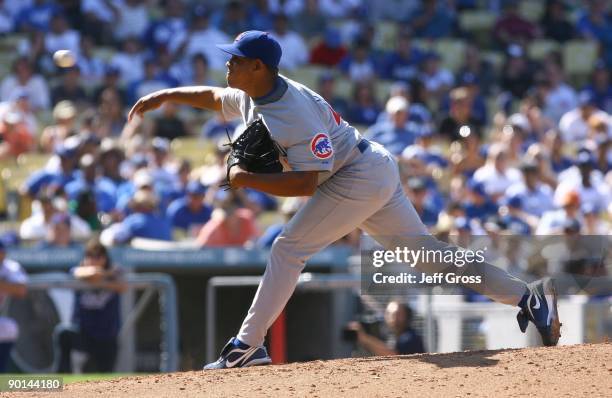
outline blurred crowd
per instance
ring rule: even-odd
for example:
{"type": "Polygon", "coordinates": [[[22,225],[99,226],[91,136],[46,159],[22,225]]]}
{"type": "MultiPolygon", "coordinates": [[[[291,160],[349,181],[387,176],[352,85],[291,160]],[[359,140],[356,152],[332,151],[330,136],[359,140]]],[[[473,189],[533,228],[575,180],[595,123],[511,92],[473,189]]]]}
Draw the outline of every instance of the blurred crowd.
{"type": "MultiPolygon", "coordinates": [[[[147,241],[187,242],[196,247],[269,247],[286,222],[297,212],[306,198],[279,199],[251,190],[224,190],[226,135],[243,129],[238,120],[223,120],[220,115],[169,105],[127,124],[126,113],[137,98],[160,89],[183,85],[223,85],[226,56],[213,45],[230,41],[248,28],[269,31],[284,48],[280,71],[319,92],[340,115],[370,139],[384,144],[399,160],[405,191],[425,224],[439,236],[515,235],[610,235],[612,217],[612,3],[605,0],[393,0],[229,0],[0,0],[0,65],[6,72],[0,75],[0,161],[3,171],[24,167],[23,156],[42,156],[43,164],[19,185],[20,218],[3,209],[7,225],[18,226],[0,239],[0,296],[24,297],[27,278],[19,264],[4,258],[8,244],[27,244],[42,248],[67,248],[87,242],[84,261],[71,272],[76,278],[107,288],[79,294],[75,319],[80,331],[61,330],[57,337],[62,355],[60,369],[75,369],[69,351],[80,348],[97,358],[100,371],[111,370],[117,350],[118,295],[125,288],[104,247],[147,241]],[[597,54],[582,74],[568,73],[568,61],[579,61],[563,50],[578,39],[597,54]],[[77,63],[60,66],[53,57],[58,50],[69,50],[77,63]],[[470,25],[490,21],[486,29],[470,29],[470,25]],[[462,48],[453,59],[444,49],[462,48]],[[184,156],[185,148],[198,152],[196,157],[184,156]],[[546,51],[531,51],[539,42],[546,51]]],[[[422,344],[410,339],[409,312],[393,307],[391,321],[397,342],[392,352],[422,351],[422,344]]],[[[370,338],[360,325],[353,324],[351,338],[375,352],[386,353],[382,343],[370,338]]],[[[0,317],[0,328],[15,341],[18,332],[13,321],[0,317]]],[[[13,343],[0,343],[0,372],[13,343]]],[[[359,247],[359,230],[339,242],[359,247]]]]}
{"type": "MultiPolygon", "coordinates": [[[[611,233],[612,139],[612,8],[607,1],[546,1],[538,19],[525,17],[520,0],[406,0],[402,1],[328,0],[191,1],[185,0],[0,0],[0,33],[14,41],[14,53],[3,55],[11,60],[10,70],[0,81],[0,161],[7,163],[29,153],[49,154],[47,163],[25,180],[18,193],[26,204],[32,202],[31,214],[21,222],[14,238],[43,247],[68,247],[99,233],[104,244],[126,244],[138,238],[172,241],[189,240],[197,246],[269,246],[288,218],[298,210],[304,198],[281,200],[256,191],[223,191],[226,132],[241,131],[240,121],[222,119],[220,115],[167,104],[144,119],[126,123],[126,112],[136,99],[153,91],[179,85],[221,85],[227,56],[213,44],[227,42],[245,29],[269,30],[283,46],[282,72],[299,81],[305,70],[319,70],[313,88],[366,137],[385,145],[399,159],[406,193],[431,232],[481,235],[492,232],[520,235],[576,234],[603,235],[611,233]],[[598,57],[586,76],[567,76],[562,52],[553,50],[533,60],[528,45],[538,39],[561,44],[578,39],[597,45],[598,57]],[[495,17],[490,31],[477,37],[459,21],[464,13],[482,12],[495,17]],[[449,39],[461,41],[465,48],[455,69],[448,68],[435,44],[449,39]],[[196,163],[175,153],[175,141],[208,149],[196,163]],[[60,67],[52,60],[56,50],[70,50],[77,60],[72,67],[60,67]],[[501,61],[497,66],[487,54],[495,54],[501,61]]],[[[357,245],[360,237],[357,231],[341,242],[357,245]]]]}

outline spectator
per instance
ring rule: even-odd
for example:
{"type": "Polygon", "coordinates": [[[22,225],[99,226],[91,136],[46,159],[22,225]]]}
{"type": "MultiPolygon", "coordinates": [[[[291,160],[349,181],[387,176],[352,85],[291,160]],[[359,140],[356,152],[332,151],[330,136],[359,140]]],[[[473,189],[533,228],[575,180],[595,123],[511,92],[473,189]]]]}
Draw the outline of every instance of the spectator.
{"type": "Polygon", "coordinates": [[[308,48],[306,44],[299,34],[289,29],[289,20],[287,16],[282,14],[277,14],[274,19],[274,28],[271,34],[278,42],[282,49],[282,57],[279,66],[282,69],[290,71],[295,69],[305,64],[308,60],[308,48]]]}
{"type": "Polygon", "coordinates": [[[322,14],[328,18],[344,18],[348,17],[357,9],[362,5],[362,0],[319,0],[319,8],[322,14]]]}
{"type": "Polygon", "coordinates": [[[310,64],[322,65],[330,67],[333,67],[339,64],[342,59],[346,56],[347,50],[341,40],[340,32],[333,28],[328,28],[325,33],[324,37],[313,47],[310,53],[310,64]]]}
{"type": "Polygon", "coordinates": [[[227,137],[228,132],[233,132],[237,127],[238,123],[235,121],[227,121],[221,113],[216,113],[203,125],[201,133],[201,137],[206,140],[216,140],[220,138],[227,137]]]}
{"type": "Polygon", "coordinates": [[[520,196],[510,196],[502,200],[502,205],[499,209],[499,221],[503,229],[513,235],[526,236],[531,234],[531,227],[527,220],[528,219],[523,211],[523,201],[520,196]]]}
{"type": "Polygon", "coordinates": [[[439,211],[433,204],[429,197],[427,182],[422,177],[414,177],[407,180],[404,189],[407,195],[414,207],[422,222],[429,228],[433,227],[437,224],[439,211]]]}
{"type": "Polygon", "coordinates": [[[212,210],[204,201],[206,189],[199,181],[191,181],[187,184],[186,191],[186,195],[173,201],[168,207],[166,215],[175,229],[179,229],[188,236],[195,237],[204,224],[208,222],[211,216],[212,210]]]}
{"type": "Polygon", "coordinates": [[[385,79],[408,82],[419,75],[419,65],[424,55],[417,47],[412,46],[411,35],[408,33],[404,33],[398,36],[395,50],[387,55],[383,65],[382,75],[385,79]]]}
{"type": "Polygon", "coordinates": [[[110,137],[118,137],[121,133],[126,123],[126,116],[123,110],[123,103],[120,96],[120,92],[112,88],[106,88],[101,94],[98,109],[99,118],[98,121],[98,130],[99,138],[110,137]]]}
{"type": "Polygon", "coordinates": [[[355,83],[353,91],[353,101],[350,106],[347,114],[347,118],[350,123],[357,125],[365,125],[369,126],[375,123],[380,113],[380,108],[376,100],[372,83],[360,81],[355,83]]]}
{"type": "Polygon", "coordinates": [[[604,236],[609,235],[610,227],[609,222],[605,221],[601,209],[596,206],[592,204],[586,204],[582,206],[581,210],[584,217],[584,222],[582,228],[581,235],[587,235],[604,236]]]}
{"type": "Polygon", "coordinates": [[[561,66],[555,62],[548,62],[545,66],[545,70],[548,87],[548,91],[544,99],[543,113],[555,123],[558,123],[562,116],[567,112],[575,108],[578,103],[576,94],[574,89],[566,83],[561,66]]]}
{"type": "Polygon", "coordinates": [[[38,132],[38,122],[36,114],[32,111],[31,102],[28,93],[24,90],[17,90],[13,93],[13,97],[10,101],[0,102],[0,120],[2,120],[5,114],[11,112],[16,112],[20,114],[27,129],[29,131],[34,135],[38,132]]]}
{"type": "Polygon", "coordinates": [[[481,141],[477,134],[473,134],[470,128],[462,130],[469,133],[469,134],[454,142],[451,146],[451,153],[449,157],[453,169],[451,173],[455,176],[461,176],[471,178],[477,169],[478,170],[484,163],[484,156],[481,150],[481,141]]]}
{"type": "Polygon", "coordinates": [[[165,75],[162,71],[158,70],[159,56],[155,57],[151,56],[145,59],[144,64],[144,74],[142,78],[131,82],[128,88],[128,98],[130,103],[134,103],[140,98],[151,93],[162,89],[174,87],[178,85],[178,81],[165,75]]]}
{"type": "Polygon", "coordinates": [[[32,198],[36,197],[39,193],[48,187],[52,187],[56,189],[63,189],[67,183],[73,181],[76,177],[75,167],[76,169],[77,153],[78,148],[72,141],[67,144],[65,143],[55,148],[55,154],[59,161],[59,166],[57,169],[53,167],[36,171],[25,181],[22,194],[28,195],[32,198]]]}
{"type": "Polygon", "coordinates": [[[605,56],[606,62],[608,66],[612,65],[612,24],[608,13],[609,9],[609,4],[604,0],[589,0],[587,3],[588,10],[578,19],[576,28],[580,35],[587,39],[595,40],[601,43],[605,56]]]}
{"type": "Polygon", "coordinates": [[[550,0],[546,2],[546,6],[544,14],[540,20],[540,26],[542,26],[544,30],[544,37],[563,43],[573,38],[575,33],[574,26],[569,21],[566,14],[566,5],[564,1],[558,0],[550,0]]]}
{"type": "Polygon", "coordinates": [[[52,1],[46,0],[33,0],[33,3],[29,6],[22,8],[16,17],[15,23],[18,31],[21,32],[27,32],[35,30],[45,32],[49,30],[50,22],[53,16],[61,12],[60,7],[52,1]]]}
{"type": "Polygon", "coordinates": [[[359,322],[352,322],[348,325],[348,329],[356,332],[356,342],[365,349],[375,355],[406,355],[426,352],[421,338],[412,327],[413,313],[409,306],[398,301],[394,300],[387,305],[385,313],[385,324],[391,333],[388,342],[382,340],[378,337],[367,333],[363,327],[359,322]]]}
{"type": "Polygon", "coordinates": [[[468,43],[465,50],[465,54],[463,66],[457,75],[459,81],[459,76],[465,76],[469,74],[478,78],[476,80],[481,94],[486,97],[490,95],[495,87],[498,83],[498,79],[494,68],[489,61],[483,59],[477,46],[473,44],[468,43]]]}
{"type": "Polygon", "coordinates": [[[81,10],[84,20],[82,26],[82,28],[85,34],[90,36],[96,40],[96,44],[109,44],[113,36],[113,30],[118,17],[117,9],[114,3],[104,0],[83,0],[81,6],[81,10]]]}
{"type": "Polygon", "coordinates": [[[0,1],[0,34],[4,35],[13,31],[14,29],[14,21],[9,8],[7,6],[4,1],[0,1]]]}
{"type": "Polygon", "coordinates": [[[3,115],[2,122],[0,122],[0,160],[11,159],[15,159],[21,154],[31,151],[34,146],[34,141],[32,135],[24,121],[22,114],[14,111],[9,111],[3,115]]]}
{"type": "Polygon", "coordinates": [[[552,171],[556,174],[558,174],[572,166],[573,164],[572,160],[563,153],[564,142],[563,137],[559,130],[555,129],[551,129],[545,133],[544,143],[549,153],[550,163],[552,171]]]}
{"type": "Polygon", "coordinates": [[[502,13],[496,22],[494,28],[494,35],[499,45],[503,48],[513,43],[525,44],[540,35],[538,26],[521,16],[518,11],[518,1],[515,0],[505,1],[502,13]]]}
{"type": "Polygon", "coordinates": [[[518,99],[523,98],[529,89],[533,86],[534,80],[534,68],[527,58],[522,47],[513,43],[507,50],[507,56],[505,64],[502,69],[500,84],[502,90],[508,93],[514,98],[518,99]]]}
{"type": "Polygon", "coordinates": [[[277,10],[274,12],[272,12],[269,0],[256,0],[248,8],[248,12],[250,24],[254,30],[266,31],[270,31],[273,25],[273,15],[285,12],[278,10],[278,2],[277,5],[277,10]]]}
{"type": "Polygon", "coordinates": [[[60,349],[59,372],[66,373],[83,371],[80,365],[87,360],[94,363],[89,367],[85,367],[85,371],[101,372],[108,373],[113,371],[118,350],[118,336],[120,328],[120,294],[126,290],[127,286],[123,279],[123,272],[120,267],[114,266],[107,250],[97,239],[92,239],[87,243],[83,260],[71,272],[75,279],[86,282],[92,288],[84,290],[78,290],[75,294],[75,303],[71,328],[56,329],[56,338],[60,349]],[[81,364],[71,358],[80,359],[81,364]]]}
{"type": "Polygon", "coordinates": [[[552,235],[562,233],[568,221],[577,220],[578,224],[582,219],[580,212],[580,197],[577,191],[566,191],[560,201],[560,209],[548,211],[543,214],[538,224],[535,234],[538,235],[552,235]]]}
{"type": "Polygon", "coordinates": [[[49,91],[46,81],[42,76],[35,74],[29,61],[26,57],[18,57],[13,64],[12,74],[5,77],[0,85],[0,100],[7,101],[11,99],[16,91],[21,90],[26,92],[31,101],[33,111],[44,110],[48,109],[50,104],[49,91]]]}
{"type": "Polygon", "coordinates": [[[153,51],[161,47],[167,47],[173,38],[181,35],[185,36],[187,29],[187,25],[184,16],[184,7],[185,5],[183,0],[167,0],[164,5],[162,18],[152,22],[146,30],[145,35],[145,40],[148,47],[153,51]]]}
{"type": "Polygon", "coordinates": [[[175,58],[193,59],[198,54],[203,54],[209,68],[215,70],[224,70],[227,59],[226,54],[215,47],[214,43],[224,43],[230,40],[228,36],[223,32],[210,24],[210,10],[203,5],[199,5],[194,8],[190,29],[181,34],[175,35],[171,40],[169,44],[169,49],[175,58]]]}
{"type": "Polygon", "coordinates": [[[105,177],[98,175],[98,163],[96,158],[90,154],[84,154],[79,161],[80,171],[81,171],[76,179],[66,185],[65,190],[67,195],[70,200],[75,200],[84,191],[93,191],[98,212],[108,213],[115,209],[116,199],[116,189],[113,183],[105,177]]]}
{"type": "Polygon", "coordinates": [[[106,73],[106,68],[103,60],[94,53],[94,48],[95,42],[93,38],[85,35],[81,37],[80,46],[80,50],[77,61],[77,65],[81,73],[81,76],[87,87],[94,87],[101,83],[106,73]]]}
{"type": "Polygon", "coordinates": [[[214,13],[211,17],[211,21],[215,27],[223,31],[230,36],[235,36],[249,29],[249,24],[245,8],[241,1],[232,0],[227,2],[225,8],[214,13]]]}
{"type": "Polygon", "coordinates": [[[124,158],[123,151],[110,139],[104,139],[100,146],[100,158],[99,162],[101,167],[101,175],[105,177],[114,184],[115,190],[122,184],[125,182],[125,178],[120,174],[120,166],[124,158]]]}
{"type": "Polygon", "coordinates": [[[165,103],[162,107],[162,113],[156,116],[153,123],[153,136],[163,138],[170,141],[179,137],[184,137],[189,135],[186,127],[183,121],[183,118],[179,117],[178,112],[178,107],[172,103],[165,103]]]}
{"type": "Polygon", "coordinates": [[[269,0],[268,3],[269,3],[268,7],[272,13],[277,14],[281,13],[291,17],[295,17],[297,15],[302,11],[305,6],[304,4],[304,0],[269,0]]]}
{"type": "Polygon", "coordinates": [[[479,182],[474,179],[470,179],[467,184],[467,192],[466,199],[463,204],[463,208],[465,216],[468,220],[476,219],[482,223],[486,222],[488,218],[493,216],[498,212],[498,207],[495,203],[493,197],[487,193],[485,185],[481,182],[479,182]]]}
{"type": "Polygon", "coordinates": [[[191,62],[189,66],[184,65],[180,67],[176,65],[171,68],[171,73],[174,73],[175,78],[177,78],[182,85],[214,85],[220,83],[215,81],[209,76],[209,66],[207,58],[202,54],[196,54],[191,58],[191,62]]]}
{"type": "Polygon", "coordinates": [[[72,135],[76,134],[75,124],[76,118],[76,109],[71,101],[60,101],[55,106],[53,110],[53,116],[55,124],[46,127],[41,134],[40,145],[43,151],[51,154],[55,148],[63,143],[65,139],[72,135]]]}
{"type": "MultiPolygon", "coordinates": [[[[289,15],[293,15],[293,25],[299,34],[300,33],[307,41],[317,36],[322,32],[325,31],[327,23],[325,18],[319,9],[319,0],[305,0],[303,9],[299,13],[295,14],[285,11],[284,14],[289,15]]],[[[301,3],[301,0],[285,2],[285,4],[292,3],[301,3]]]]}
{"type": "Polygon", "coordinates": [[[142,37],[146,30],[149,19],[149,11],[146,2],[143,0],[124,0],[119,2],[107,2],[114,10],[116,21],[113,27],[114,36],[117,41],[121,41],[129,37],[142,37]]]}
{"type": "Polygon", "coordinates": [[[200,246],[214,247],[235,246],[244,246],[254,241],[257,237],[257,232],[254,215],[252,211],[245,208],[239,199],[230,191],[224,198],[219,200],[219,202],[212,213],[211,218],[201,229],[198,234],[196,241],[200,246]]]}
{"type": "Polygon", "coordinates": [[[582,91],[578,97],[578,106],[563,114],[559,122],[559,129],[565,142],[578,143],[586,139],[589,131],[589,120],[592,118],[607,120],[610,115],[598,109],[595,97],[590,91],[582,91]]]}
{"type": "Polygon", "coordinates": [[[107,89],[111,89],[114,91],[116,91],[119,96],[122,103],[127,103],[127,93],[120,81],[121,71],[118,67],[110,65],[105,66],[104,77],[101,85],[94,90],[92,98],[94,99],[94,102],[99,104],[101,101],[102,93],[107,89]]]}
{"type": "Polygon", "coordinates": [[[41,242],[36,246],[41,249],[56,248],[54,249],[78,247],[72,238],[73,235],[71,229],[71,216],[67,213],[61,212],[57,212],[50,218],[50,226],[44,241],[41,242]]]}
{"type": "Polygon", "coordinates": [[[467,89],[462,87],[451,90],[450,95],[449,115],[441,120],[438,129],[438,134],[442,137],[448,140],[453,141],[459,140],[463,137],[473,134],[480,138],[481,136],[481,122],[472,116],[472,99],[467,89]]]}
{"type": "Polygon", "coordinates": [[[53,54],[59,50],[70,50],[74,56],[78,58],[80,51],[80,40],[81,40],[79,31],[70,28],[67,17],[63,13],[59,12],[52,15],[50,22],[50,30],[45,34],[44,45],[47,54],[53,54]]]}
{"type": "MultiPolygon", "coordinates": [[[[474,119],[478,121],[480,125],[485,125],[487,121],[487,108],[485,98],[480,93],[480,89],[479,80],[477,76],[468,72],[463,75],[459,76],[459,87],[465,87],[469,95],[472,105],[471,114],[474,119]]],[[[450,105],[450,98],[445,95],[440,105],[440,110],[447,113],[450,105]]]]}
{"type": "Polygon", "coordinates": [[[119,71],[121,83],[126,84],[142,79],[144,75],[144,63],[145,57],[140,47],[140,42],[138,38],[134,37],[128,37],[122,42],[121,51],[114,54],[110,61],[110,67],[115,68],[119,71]]]}
{"type": "Polygon", "coordinates": [[[410,130],[408,122],[409,105],[407,100],[403,97],[398,96],[390,98],[386,105],[386,111],[389,117],[388,121],[379,122],[368,129],[365,134],[366,137],[381,144],[393,154],[399,156],[406,147],[413,144],[419,131],[414,131],[410,130]]]}
{"type": "Polygon", "coordinates": [[[521,179],[521,175],[517,169],[512,167],[508,167],[508,148],[504,145],[500,143],[495,143],[490,146],[488,150],[487,163],[474,173],[474,181],[483,183],[486,192],[495,201],[505,194],[506,189],[521,179]]]}
{"type": "Polygon", "coordinates": [[[454,82],[454,78],[451,72],[440,65],[441,59],[437,53],[432,52],[425,56],[421,64],[421,72],[418,78],[423,82],[428,94],[428,97],[439,101],[442,97],[450,88],[454,82]]]}
{"type": "Polygon", "coordinates": [[[134,238],[142,238],[169,241],[172,241],[171,225],[166,217],[157,214],[158,199],[152,191],[143,189],[139,189],[134,194],[130,202],[130,207],[132,214],[128,215],[122,222],[115,224],[102,232],[101,240],[115,244],[125,244],[134,238]]]}
{"type": "MultiPolygon", "coordinates": [[[[0,305],[4,303],[7,297],[24,298],[27,293],[27,276],[21,265],[16,261],[6,258],[6,250],[5,243],[0,240],[0,305]]],[[[0,373],[6,372],[12,349],[19,336],[19,329],[17,323],[11,318],[4,316],[0,316],[0,373]]]]}
{"type": "MultiPolygon", "coordinates": [[[[591,83],[586,86],[583,91],[592,94],[594,101],[598,108],[612,115],[612,84],[610,81],[610,73],[604,61],[600,59],[595,64],[591,79],[591,83]]],[[[579,101],[580,103],[580,96],[579,101]]]]}
{"type": "Polygon", "coordinates": [[[334,110],[337,114],[346,116],[348,114],[348,110],[349,104],[345,99],[341,97],[336,94],[336,77],[331,73],[325,72],[320,75],[318,79],[318,86],[317,91],[334,110]]]}
{"type": "MultiPolygon", "coordinates": [[[[37,197],[32,206],[32,215],[21,223],[19,230],[19,235],[20,239],[28,241],[41,241],[47,237],[51,228],[51,221],[54,215],[58,213],[58,207],[66,207],[62,204],[63,199],[54,197],[46,192],[41,192],[37,197]]],[[[77,241],[84,240],[90,237],[91,233],[91,229],[83,220],[78,217],[73,215],[70,219],[71,226],[70,231],[72,240],[77,241]]]]}
{"type": "Polygon", "coordinates": [[[376,63],[374,59],[371,55],[371,50],[369,44],[365,41],[360,39],[355,44],[351,52],[343,60],[340,64],[340,68],[349,78],[355,82],[363,82],[373,80],[376,76],[376,63]]]}
{"type": "Polygon", "coordinates": [[[434,40],[451,36],[455,28],[455,24],[453,12],[446,6],[435,0],[423,0],[420,8],[416,10],[410,21],[411,27],[414,31],[415,37],[434,40]]]}
{"type": "Polygon", "coordinates": [[[80,110],[85,108],[92,103],[91,102],[85,90],[82,85],[80,70],[80,68],[76,65],[69,68],[65,68],[62,72],[63,76],[60,85],[54,88],[51,93],[52,103],[54,106],[61,101],[69,101],[76,105],[80,110]]]}
{"type": "Polygon", "coordinates": [[[590,152],[583,150],[578,153],[574,164],[576,165],[562,173],[559,177],[560,182],[555,192],[555,201],[558,203],[563,199],[567,192],[577,192],[580,198],[581,205],[586,206],[593,206],[597,208],[607,208],[612,198],[612,193],[600,174],[598,170],[595,170],[595,158],[590,152]]]}
{"type": "Polygon", "coordinates": [[[526,213],[539,218],[546,212],[553,209],[553,193],[550,186],[541,182],[540,175],[537,163],[526,160],[521,164],[520,169],[522,173],[522,181],[516,183],[510,186],[506,192],[507,198],[519,197],[521,200],[521,207],[526,213]]]}

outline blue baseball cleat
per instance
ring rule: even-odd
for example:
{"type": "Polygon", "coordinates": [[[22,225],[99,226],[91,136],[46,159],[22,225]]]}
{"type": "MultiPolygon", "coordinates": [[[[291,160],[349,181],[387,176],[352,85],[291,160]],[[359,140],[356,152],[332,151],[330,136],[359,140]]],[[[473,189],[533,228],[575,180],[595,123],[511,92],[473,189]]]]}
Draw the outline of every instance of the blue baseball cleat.
{"type": "Polygon", "coordinates": [[[520,328],[523,334],[526,330],[530,320],[536,327],[541,336],[544,346],[553,346],[557,345],[560,335],[561,322],[560,324],[557,308],[557,295],[552,278],[546,278],[541,280],[528,284],[527,291],[519,303],[521,310],[517,315],[517,319],[520,328]]]}
{"type": "Polygon", "coordinates": [[[271,364],[271,359],[268,355],[265,347],[252,347],[242,342],[235,337],[230,339],[223,349],[218,360],[204,366],[203,370],[221,369],[253,366],[271,364]]]}

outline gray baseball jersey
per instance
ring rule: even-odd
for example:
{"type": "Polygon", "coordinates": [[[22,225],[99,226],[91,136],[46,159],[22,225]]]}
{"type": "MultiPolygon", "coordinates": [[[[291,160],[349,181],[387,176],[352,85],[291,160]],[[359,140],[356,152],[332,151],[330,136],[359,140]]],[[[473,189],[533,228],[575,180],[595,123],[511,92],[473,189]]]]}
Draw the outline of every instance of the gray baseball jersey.
{"type": "Polygon", "coordinates": [[[252,99],[243,91],[226,87],[222,97],[222,110],[224,117],[228,120],[241,117],[246,126],[258,117],[262,119],[274,140],[283,150],[291,170],[302,171],[319,171],[319,185],[326,180],[344,165],[361,138],[359,132],[340,117],[321,96],[301,84],[282,76],[278,80],[273,91],[265,97],[252,99]]]}
{"type": "MultiPolygon", "coordinates": [[[[273,244],[269,261],[253,302],[238,334],[238,339],[251,346],[262,346],[268,328],[282,311],[293,292],[307,259],[320,250],[359,227],[374,237],[386,248],[414,246],[437,250],[449,246],[431,237],[403,192],[396,160],[381,145],[363,140],[358,132],[343,120],[319,95],[302,85],[284,77],[280,77],[271,93],[262,98],[252,99],[242,91],[229,88],[222,94],[222,112],[226,118],[242,117],[246,125],[260,116],[274,139],[284,150],[291,169],[299,171],[314,170],[321,171],[318,188],[315,193],[287,224],[273,244]],[[423,237],[418,242],[414,237],[423,237]]],[[[487,264],[476,263],[464,265],[464,274],[487,275],[487,286],[472,286],[475,290],[507,304],[517,304],[524,293],[526,285],[498,268],[487,264]],[[503,296],[495,296],[495,292],[506,292],[503,296]]],[[[448,264],[427,263],[417,265],[423,272],[440,272],[448,269],[448,264]]]]}

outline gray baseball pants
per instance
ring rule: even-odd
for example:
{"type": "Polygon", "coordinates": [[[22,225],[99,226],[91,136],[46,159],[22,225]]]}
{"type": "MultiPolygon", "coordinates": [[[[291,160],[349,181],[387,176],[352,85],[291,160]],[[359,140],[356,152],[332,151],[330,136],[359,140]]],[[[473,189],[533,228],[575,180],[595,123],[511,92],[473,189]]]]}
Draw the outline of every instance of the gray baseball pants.
{"type": "MultiPolygon", "coordinates": [[[[400,245],[423,247],[427,249],[447,249],[452,247],[431,236],[403,191],[396,161],[383,147],[375,143],[371,143],[363,153],[356,149],[353,157],[328,180],[321,184],[315,193],[288,223],[272,246],[269,262],[250,308],[237,337],[243,342],[251,346],[262,346],[268,329],[282,311],[293,293],[300,274],[309,258],[330,244],[346,235],[355,229],[360,228],[376,239],[388,250],[393,250],[400,245]]],[[[473,263],[463,266],[462,275],[486,275],[486,284],[466,285],[496,301],[516,306],[526,290],[526,284],[497,267],[486,263],[473,263]]],[[[415,266],[422,272],[431,273],[449,271],[449,265],[428,263],[415,266]]]]}

